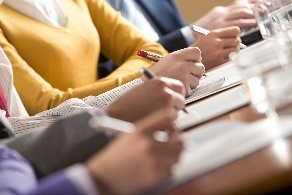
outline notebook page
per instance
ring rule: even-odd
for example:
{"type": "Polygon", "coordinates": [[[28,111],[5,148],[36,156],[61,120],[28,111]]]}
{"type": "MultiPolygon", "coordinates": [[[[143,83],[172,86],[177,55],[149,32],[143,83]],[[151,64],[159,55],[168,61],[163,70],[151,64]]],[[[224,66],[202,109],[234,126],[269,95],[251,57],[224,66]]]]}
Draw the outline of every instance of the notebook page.
{"type": "Polygon", "coordinates": [[[245,105],[249,103],[249,98],[244,89],[242,85],[235,87],[226,91],[222,92],[221,93],[197,103],[191,105],[186,107],[189,114],[183,113],[185,112],[180,112],[176,123],[179,129],[182,130],[187,128],[201,123],[221,115],[226,113],[230,111],[245,105]]]}
{"type": "MultiPolygon", "coordinates": [[[[173,177],[163,184],[158,186],[150,191],[150,190],[145,194],[160,194],[184,183],[225,165],[259,150],[269,145],[278,141],[281,144],[282,139],[292,135],[292,122],[291,117],[283,117],[276,121],[265,119],[249,124],[236,126],[216,136],[206,140],[195,147],[192,152],[184,150],[181,156],[179,163],[173,168],[173,177]]],[[[199,128],[198,131],[204,130],[199,128]]],[[[283,152],[290,152],[288,150],[283,152]]],[[[220,123],[218,127],[220,128],[220,123]]]]}
{"type": "Polygon", "coordinates": [[[222,134],[230,132],[228,131],[233,131],[234,128],[246,125],[248,124],[240,121],[226,120],[222,120],[224,121],[221,121],[201,126],[200,127],[193,131],[187,131],[182,133],[181,136],[182,141],[183,139],[184,145],[184,149],[188,151],[193,151],[197,148],[196,147],[205,142],[216,137],[221,135],[222,134]]]}
{"type": "Polygon", "coordinates": [[[236,66],[234,63],[230,62],[230,63],[220,68],[214,70],[207,73],[207,76],[202,78],[199,85],[196,89],[192,90],[192,94],[188,97],[186,99],[186,103],[189,103],[205,97],[221,91],[239,84],[241,83],[241,78],[238,71],[236,66]]]}

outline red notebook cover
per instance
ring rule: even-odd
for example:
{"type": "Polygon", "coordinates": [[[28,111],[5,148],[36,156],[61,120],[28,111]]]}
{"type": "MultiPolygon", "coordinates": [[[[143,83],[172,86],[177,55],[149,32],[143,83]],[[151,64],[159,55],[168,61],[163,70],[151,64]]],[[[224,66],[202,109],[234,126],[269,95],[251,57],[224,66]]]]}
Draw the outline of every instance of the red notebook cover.
{"type": "Polygon", "coordinates": [[[1,110],[5,110],[6,112],[6,117],[9,117],[10,116],[9,113],[7,105],[5,98],[4,93],[1,87],[0,88],[0,108],[1,110]]]}

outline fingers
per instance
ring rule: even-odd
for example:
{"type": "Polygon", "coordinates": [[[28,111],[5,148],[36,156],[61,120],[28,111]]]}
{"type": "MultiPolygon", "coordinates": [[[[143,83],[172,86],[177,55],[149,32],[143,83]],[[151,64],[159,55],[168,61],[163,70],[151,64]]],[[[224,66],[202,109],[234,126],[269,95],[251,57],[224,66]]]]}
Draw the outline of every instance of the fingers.
{"type": "Polygon", "coordinates": [[[260,0],[249,0],[249,3],[253,4],[259,1],[260,0]]]}
{"type": "Polygon", "coordinates": [[[226,18],[226,19],[231,20],[240,18],[245,19],[255,18],[254,17],[253,12],[250,5],[251,4],[233,4],[233,6],[230,6],[229,9],[229,13],[226,18]]]}
{"type": "Polygon", "coordinates": [[[164,102],[168,105],[169,105],[174,108],[180,110],[184,108],[185,106],[185,96],[179,95],[175,92],[172,90],[168,88],[166,88],[165,91],[166,94],[170,94],[166,96],[169,98],[163,98],[167,101],[164,102]]]}
{"type": "Polygon", "coordinates": [[[160,98],[161,99],[157,100],[159,105],[163,107],[163,106],[172,107],[180,110],[180,109],[184,108],[185,104],[185,100],[186,92],[185,88],[182,82],[179,81],[174,79],[162,77],[160,78],[158,77],[149,82],[150,84],[154,83],[155,89],[154,89],[156,94],[157,93],[161,94],[160,98]]]}
{"type": "Polygon", "coordinates": [[[199,84],[199,80],[200,80],[197,76],[190,74],[189,74],[184,77],[184,81],[183,82],[185,87],[186,93],[186,97],[190,95],[191,95],[192,91],[192,89],[195,89],[199,84]]]}
{"type": "Polygon", "coordinates": [[[227,22],[229,20],[246,19],[252,19],[254,18],[253,11],[250,9],[246,8],[242,9],[243,8],[237,8],[239,9],[235,9],[231,11],[231,12],[226,18],[227,22]]]}
{"type": "Polygon", "coordinates": [[[251,9],[246,9],[248,8],[242,9],[238,8],[238,9],[231,10],[229,14],[227,15],[226,19],[225,19],[229,26],[237,26],[242,29],[243,28],[249,28],[253,26],[256,26],[257,24],[256,20],[251,9]]]}
{"type": "Polygon", "coordinates": [[[189,47],[184,49],[178,50],[176,51],[171,53],[171,55],[168,55],[174,58],[174,61],[182,59],[186,61],[202,62],[201,61],[201,53],[199,48],[195,47],[189,47]]]}
{"type": "Polygon", "coordinates": [[[230,23],[230,26],[237,26],[242,29],[245,28],[249,28],[257,25],[256,19],[252,18],[253,19],[242,19],[232,20],[228,23],[230,23]]]}
{"type": "Polygon", "coordinates": [[[190,94],[192,88],[195,88],[198,84],[198,79],[200,79],[204,73],[204,67],[201,63],[202,58],[201,57],[201,52],[198,48],[194,47],[190,47],[173,52],[166,56],[151,68],[156,75],[173,78],[178,80],[183,83],[185,88],[186,94],[190,94]]]}
{"type": "Polygon", "coordinates": [[[223,49],[232,47],[239,48],[239,43],[240,45],[241,41],[239,37],[239,32],[240,32],[238,27],[229,27],[220,29],[217,30],[211,31],[210,36],[213,36],[213,42],[217,49],[223,49]]]}
{"type": "Polygon", "coordinates": [[[201,63],[190,62],[186,62],[185,66],[186,65],[187,66],[189,74],[184,75],[184,78],[183,82],[185,86],[187,92],[187,96],[191,94],[192,89],[195,89],[199,84],[200,79],[201,79],[205,72],[205,68],[203,64],[201,63]]]}
{"type": "Polygon", "coordinates": [[[220,38],[227,38],[234,37],[234,38],[239,36],[240,30],[239,28],[235,26],[231,26],[231,27],[222,28],[215,30],[211,31],[210,35],[212,33],[216,36],[220,38]]]}
{"type": "Polygon", "coordinates": [[[190,73],[195,76],[199,78],[200,79],[201,79],[205,72],[205,66],[201,63],[196,63],[190,67],[190,73]]]}
{"type": "Polygon", "coordinates": [[[198,86],[199,82],[200,78],[201,79],[205,72],[205,68],[203,64],[201,63],[189,62],[185,64],[187,66],[189,70],[188,70],[190,74],[189,75],[185,75],[186,82],[190,87],[192,89],[196,88],[198,86]]]}
{"type": "Polygon", "coordinates": [[[231,48],[239,48],[239,44],[241,43],[240,38],[227,38],[223,40],[220,48],[222,49],[231,48]]]}
{"type": "Polygon", "coordinates": [[[161,180],[167,178],[171,175],[172,166],[179,161],[179,158],[181,153],[183,149],[183,145],[181,141],[171,142],[158,142],[156,141],[155,143],[151,142],[156,146],[153,147],[154,151],[151,152],[155,153],[153,155],[155,159],[155,163],[151,163],[155,166],[153,171],[158,174],[155,176],[157,177],[161,180]]]}
{"type": "Polygon", "coordinates": [[[237,3],[236,3],[231,6],[228,7],[229,13],[226,17],[225,19],[228,24],[228,26],[237,26],[242,29],[243,28],[247,28],[258,25],[257,24],[256,21],[254,17],[253,12],[250,6],[250,4],[246,3],[241,4],[237,3]]]}
{"type": "Polygon", "coordinates": [[[176,92],[184,96],[185,98],[186,93],[183,83],[178,80],[170,78],[162,77],[160,78],[158,78],[165,82],[166,86],[167,87],[175,92],[176,92]]]}
{"type": "Polygon", "coordinates": [[[230,53],[239,51],[240,49],[237,47],[228,47],[230,48],[226,48],[221,52],[223,52],[222,56],[226,59],[227,59],[228,62],[230,59],[229,57],[230,53]]]}
{"type": "Polygon", "coordinates": [[[157,161],[158,159],[164,166],[168,166],[178,162],[180,154],[183,149],[183,144],[181,140],[177,140],[176,142],[157,142],[156,145],[157,147],[155,148],[159,148],[162,150],[156,150],[156,154],[158,157],[157,161]]]}
{"type": "Polygon", "coordinates": [[[153,136],[153,133],[158,130],[163,130],[176,131],[177,129],[173,123],[173,121],[177,118],[178,112],[179,111],[173,108],[165,108],[160,110],[159,110],[138,121],[135,123],[137,128],[136,132],[144,134],[144,135],[153,136]]]}

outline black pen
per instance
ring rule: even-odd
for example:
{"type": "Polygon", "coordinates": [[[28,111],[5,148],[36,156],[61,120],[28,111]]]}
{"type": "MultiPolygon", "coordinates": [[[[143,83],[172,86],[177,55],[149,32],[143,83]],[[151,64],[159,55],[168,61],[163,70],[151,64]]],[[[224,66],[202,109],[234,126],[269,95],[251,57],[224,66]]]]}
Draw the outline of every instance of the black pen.
{"type": "MultiPolygon", "coordinates": [[[[145,67],[144,66],[141,70],[141,73],[147,77],[149,79],[155,78],[156,76],[154,73],[147,68],[145,67]]],[[[187,114],[189,114],[186,109],[186,108],[181,109],[187,114]]]]}

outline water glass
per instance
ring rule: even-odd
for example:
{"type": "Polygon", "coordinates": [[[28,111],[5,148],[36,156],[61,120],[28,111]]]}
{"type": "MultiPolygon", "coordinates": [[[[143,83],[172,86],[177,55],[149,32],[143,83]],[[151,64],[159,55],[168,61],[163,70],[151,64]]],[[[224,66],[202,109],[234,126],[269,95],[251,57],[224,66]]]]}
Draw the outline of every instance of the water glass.
{"type": "Polygon", "coordinates": [[[272,27],[268,17],[269,14],[283,7],[292,3],[292,0],[261,0],[256,3],[252,5],[253,12],[257,21],[263,39],[267,39],[272,38],[274,37],[275,33],[272,27]]]}
{"type": "Polygon", "coordinates": [[[268,15],[269,21],[271,24],[272,28],[276,35],[277,34],[281,34],[282,32],[286,32],[292,29],[291,21],[292,17],[292,4],[287,5],[273,12],[268,15]]]}
{"type": "MultiPolygon", "coordinates": [[[[272,87],[266,87],[269,85],[277,85],[281,82],[285,82],[284,73],[281,75],[284,77],[276,76],[281,70],[285,71],[289,69],[291,60],[288,55],[286,55],[285,45],[282,45],[281,39],[276,38],[275,39],[265,40],[261,42],[251,46],[244,50],[242,50],[234,57],[233,61],[236,63],[242,78],[243,84],[249,97],[250,97],[251,103],[256,112],[270,116],[274,116],[276,112],[276,106],[279,106],[275,103],[277,100],[278,96],[272,96],[274,88],[272,87]],[[281,77],[281,81],[276,80],[281,77]]],[[[282,94],[283,91],[279,91],[276,93],[282,94]]]]}
{"type": "Polygon", "coordinates": [[[273,109],[277,111],[279,113],[287,113],[291,114],[292,112],[292,108],[291,110],[292,104],[292,76],[291,78],[292,72],[292,66],[288,66],[286,67],[278,70],[265,75],[263,78],[263,82],[265,87],[267,96],[267,100],[272,107],[273,105],[273,109]]]}

